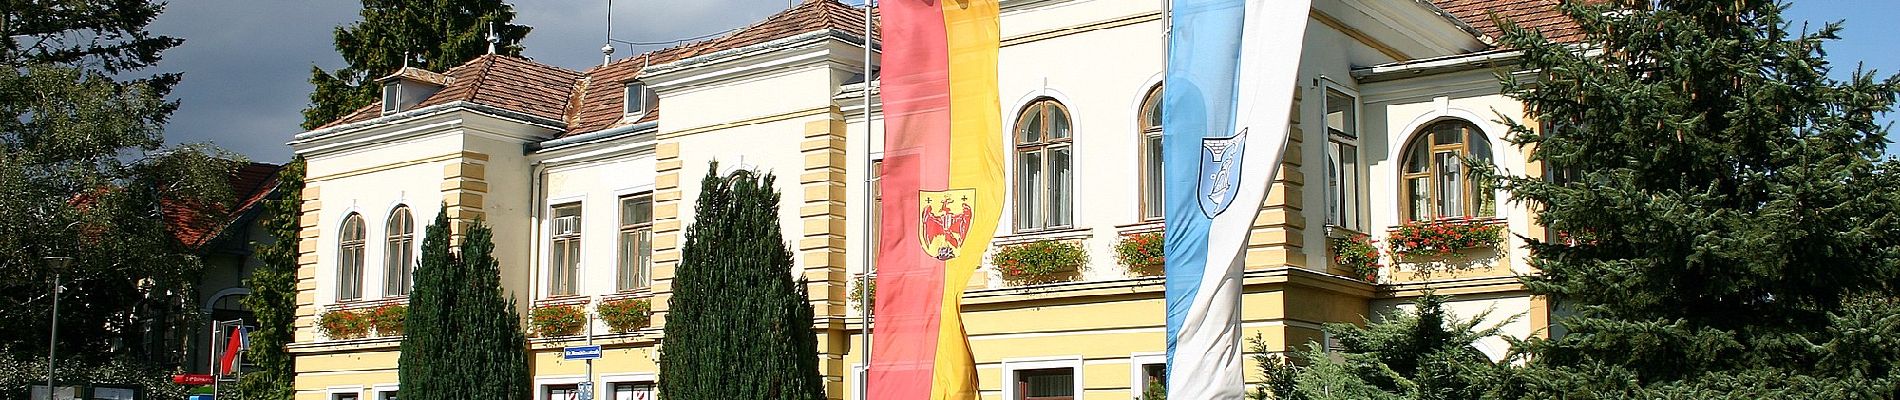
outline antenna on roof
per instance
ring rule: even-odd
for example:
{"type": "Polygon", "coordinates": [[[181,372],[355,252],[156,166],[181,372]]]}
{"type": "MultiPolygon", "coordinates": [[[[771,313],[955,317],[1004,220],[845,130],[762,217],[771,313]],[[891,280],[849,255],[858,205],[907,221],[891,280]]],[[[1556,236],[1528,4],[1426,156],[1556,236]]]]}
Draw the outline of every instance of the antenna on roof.
{"type": "Polygon", "coordinates": [[[494,27],[494,23],[492,21],[488,23],[489,32],[487,36],[488,48],[488,54],[492,55],[497,53],[497,46],[500,41],[500,38],[496,32],[494,27]]]}
{"type": "Polygon", "coordinates": [[[604,43],[601,49],[603,56],[603,65],[607,64],[611,62],[611,57],[615,49],[612,44],[612,0],[607,0],[606,25],[606,33],[604,43]]]}

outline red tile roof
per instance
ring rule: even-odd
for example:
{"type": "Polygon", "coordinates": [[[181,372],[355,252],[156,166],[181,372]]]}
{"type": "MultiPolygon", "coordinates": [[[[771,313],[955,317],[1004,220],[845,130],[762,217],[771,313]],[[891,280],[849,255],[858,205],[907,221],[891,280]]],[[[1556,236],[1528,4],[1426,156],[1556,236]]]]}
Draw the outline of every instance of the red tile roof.
{"type": "MultiPolygon", "coordinates": [[[[640,54],[589,69],[583,73],[546,65],[516,57],[486,55],[444,72],[449,85],[415,106],[422,107],[465,101],[562,121],[566,127],[562,137],[636,123],[657,120],[658,110],[647,113],[637,121],[624,121],[622,84],[635,78],[648,66],[669,63],[707,54],[754,45],[826,29],[857,34],[865,30],[863,9],[833,0],[807,0],[754,24],[720,37],[640,54]]],[[[377,101],[318,129],[371,120],[381,116],[381,104],[377,101]]]]}
{"type": "Polygon", "coordinates": [[[207,206],[173,198],[161,198],[160,210],[168,229],[179,243],[189,248],[196,249],[217,238],[243,214],[262,203],[277,187],[277,173],[282,167],[278,165],[263,163],[250,163],[235,168],[227,181],[236,199],[235,205],[229,212],[219,205],[207,206]]]}
{"type": "Polygon", "coordinates": [[[1521,26],[1537,30],[1549,39],[1559,42],[1574,42],[1582,39],[1582,34],[1574,20],[1562,14],[1557,8],[1561,0],[1432,0],[1433,4],[1446,11],[1492,38],[1501,37],[1502,31],[1498,21],[1511,21],[1521,26]]]}

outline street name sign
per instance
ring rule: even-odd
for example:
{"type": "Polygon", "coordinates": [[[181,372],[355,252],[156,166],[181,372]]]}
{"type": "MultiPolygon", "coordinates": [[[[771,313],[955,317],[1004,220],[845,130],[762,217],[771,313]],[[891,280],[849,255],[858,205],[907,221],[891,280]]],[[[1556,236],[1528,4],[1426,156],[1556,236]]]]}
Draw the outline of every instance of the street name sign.
{"type": "Polygon", "coordinates": [[[563,348],[563,358],[569,360],[584,360],[601,358],[601,347],[597,345],[589,345],[587,346],[571,346],[563,348]]]}

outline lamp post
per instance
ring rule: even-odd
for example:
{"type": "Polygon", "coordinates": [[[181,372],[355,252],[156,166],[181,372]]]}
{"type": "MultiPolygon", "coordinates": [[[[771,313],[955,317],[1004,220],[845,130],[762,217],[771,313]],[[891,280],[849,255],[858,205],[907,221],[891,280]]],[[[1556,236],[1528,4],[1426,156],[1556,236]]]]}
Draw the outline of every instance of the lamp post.
{"type": "Polygon", "coordinates": [[[45,257],[44,259],[48,264],[53,275],[51,294],[52,299],[51,326],[49,337],[49,343],[47,365],[47,395],[46,400],[53,400],[55,395],[54,365],[57,335],[58,295],[61,290],[59,273],[71,262],[71,257],[45,257]]]}

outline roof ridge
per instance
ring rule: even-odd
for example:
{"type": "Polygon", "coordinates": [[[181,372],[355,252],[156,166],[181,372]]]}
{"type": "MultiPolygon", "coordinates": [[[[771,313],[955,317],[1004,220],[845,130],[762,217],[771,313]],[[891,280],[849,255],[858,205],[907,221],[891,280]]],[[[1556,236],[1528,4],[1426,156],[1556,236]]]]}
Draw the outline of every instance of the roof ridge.
{"type": "Polygon", "coordinates": [[[476,101],[480,94],[484,84],[493,70],[495,63],[495,54],[480,55],[476,60],[470,62],[485,62],[477,72],[467,95],[465,96],[467,101],[476,101]]]}
{"type": "Polygon", "coordinates": [[[593,77],[591,74],[584,73],[570,89],[569,101],[567,106],[563,113],[564,128],[570,128],[578,124],[581,112],[586,100],[586,94],[591,85],[593,77]]]}

